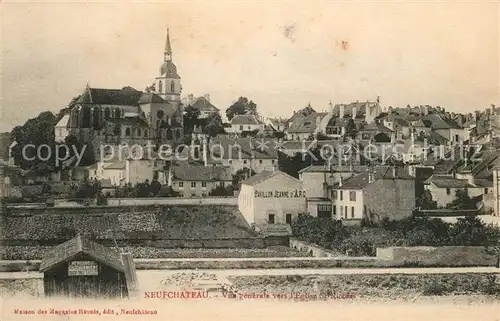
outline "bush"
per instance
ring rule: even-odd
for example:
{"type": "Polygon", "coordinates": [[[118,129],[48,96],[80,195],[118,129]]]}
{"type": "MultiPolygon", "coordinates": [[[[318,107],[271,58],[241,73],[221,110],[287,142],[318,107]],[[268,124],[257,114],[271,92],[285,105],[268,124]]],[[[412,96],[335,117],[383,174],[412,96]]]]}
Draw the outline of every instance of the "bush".
{"type": "Polygon", "coordinates": [[[426,283],[423,287],[422,294],[426,296],[440,296],[444,294],[444,287],[439,283],[435,281],[430,281],[432,282],[426,283]]]}

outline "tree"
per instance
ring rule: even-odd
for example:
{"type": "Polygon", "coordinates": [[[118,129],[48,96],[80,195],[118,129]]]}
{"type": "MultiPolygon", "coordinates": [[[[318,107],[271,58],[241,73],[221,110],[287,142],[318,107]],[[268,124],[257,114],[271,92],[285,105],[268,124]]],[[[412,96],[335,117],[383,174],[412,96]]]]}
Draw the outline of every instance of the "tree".
{"type": "Polygon", "coordinates": [[[194,130],[195,126],[199,126],[200,124],[199,118],[200,114],[200,110],[189,105],[185,108],[184,121],[185,133],[187,134],[191,134],[194,130]]]}
{"type": "Polygon", "coordinates": [[[232,185],[225,187],[223,187],[219,185],[211,190],[208,195],[211,196],[234,196],[234,189],[232,185]]]}
{"type": "Polygon", "coordinates": [[[217,113],[210,115],[208,119],[207,120],[207,125],[204,127],[203,132],[209,136],[211,137],[215,137],[219,134],[223,134],[225,132],[221,116],[217,113]]]}
{"type": "Polygon", "coordinates": [[[228,120],[231,121],[232,118],[236,115],[241,115],[248,114],[257,115],[257,106],[252,100],[248,100],[248,98],[244,97],[239,97],[237,101],[230,106],[226,111],[226,115],[228,120]]]}

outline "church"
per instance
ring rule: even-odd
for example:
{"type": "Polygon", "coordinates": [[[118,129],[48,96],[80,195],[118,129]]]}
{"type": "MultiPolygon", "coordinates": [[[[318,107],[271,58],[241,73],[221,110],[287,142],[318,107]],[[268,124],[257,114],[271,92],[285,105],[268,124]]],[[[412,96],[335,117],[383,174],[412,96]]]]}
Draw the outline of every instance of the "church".
{"type": "Polygon", "coordinates": [[[183,106],[181,102],[181,78],[173,61],[169,30],[167,34],[163,60],[160,69],[159,76],[155,77],[154,85],[145,91],[139,91],[131,87],[125,87],[121,89],[112,89],[94,88],[88,85],[80,96],[74,100],[70,108],[69,117],[63,117],[64,124],[57,124],[56,129],[61,126],[67,128],[67,134],[76,136],[79,141],[93,146],[95,156],[98,157],[101,144],[114,145],[133,144],[144,145],[149,144],[156,145],[173,143],[183,137],[183,106]]]}

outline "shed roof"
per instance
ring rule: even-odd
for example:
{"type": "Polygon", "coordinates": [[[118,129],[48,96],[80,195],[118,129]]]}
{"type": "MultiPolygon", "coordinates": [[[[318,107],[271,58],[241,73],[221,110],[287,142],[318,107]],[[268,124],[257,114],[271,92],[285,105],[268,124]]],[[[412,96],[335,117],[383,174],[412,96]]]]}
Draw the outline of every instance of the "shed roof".
{"type": "Polygon", "coordinates": [[[86,254],[95,260],[112,268],[121,272],[125,272],[125,269],[121,261],[119,253],[113,249],[104,246],[77,235],[76,237],[64,243],[58,245],[45,252],[40,267],[40,272],[45,272],[59,265],[69,261],[73,258],[82,253],[86,254]]]}

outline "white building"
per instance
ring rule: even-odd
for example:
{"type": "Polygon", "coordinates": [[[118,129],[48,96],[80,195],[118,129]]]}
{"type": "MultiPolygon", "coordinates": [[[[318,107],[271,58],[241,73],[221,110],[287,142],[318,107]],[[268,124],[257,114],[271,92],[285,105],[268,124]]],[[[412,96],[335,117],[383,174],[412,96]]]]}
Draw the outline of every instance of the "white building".
{"type": "Polygon", "coordinates": [[[293,219],[300,213],[306,213],[306,204],[305,200],[307,196],[302,187],[302,183],[297,179],[290,176],[280,171],[264,171],[242,182],[238,200],[239,209],[249,224],[261,227],[270,224],[291,224],[293,219]]]}
{"type": "Polygon", "coordinates": [[[171,186],[174,191],[179,193],[185,197],[196,196],[200,197],[208,196],[213,189],[219,187],[229,187],[232,183],[232,175],[229,167],[217,166],[190,166],[183,165],[179,166],[172,166],[169,168],[168,181],[168,185],[171,186]]]}
{"type": "Polygon", "coordinates": [[[231,120],[231,126],[230,131],[233,133],[237,133],[257,131],[261,132],[264,128],[264,124],[254,115],[235,115],[231,120]]]}

